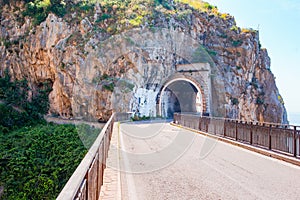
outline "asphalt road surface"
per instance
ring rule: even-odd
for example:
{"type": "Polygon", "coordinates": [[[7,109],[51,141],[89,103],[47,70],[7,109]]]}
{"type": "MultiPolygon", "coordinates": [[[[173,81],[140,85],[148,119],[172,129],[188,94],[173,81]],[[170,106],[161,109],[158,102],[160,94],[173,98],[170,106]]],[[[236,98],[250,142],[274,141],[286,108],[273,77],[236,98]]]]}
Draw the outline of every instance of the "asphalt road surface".
{"type": "Polygon", "coordinates": [[[174,127],[167,123],[157,122],[152,124],[140,122],[141,123],[129,123],[121,124],[117,133],[118,146],[116,152],[119,162],[111,166],[119,169],[119,187],[121,191],[121,199],[139,200],[182,199],[278,199],[300,199],[300,167],[271,158],[225,143],[211,139],[193,132],[174,127]]]}

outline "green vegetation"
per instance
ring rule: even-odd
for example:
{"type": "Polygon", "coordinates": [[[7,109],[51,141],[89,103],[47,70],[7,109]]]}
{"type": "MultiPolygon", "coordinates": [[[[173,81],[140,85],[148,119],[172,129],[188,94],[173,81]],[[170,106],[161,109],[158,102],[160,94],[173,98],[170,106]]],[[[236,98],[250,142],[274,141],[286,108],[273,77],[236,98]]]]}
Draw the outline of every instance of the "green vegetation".
{"type": "Polygon", "coordinates": [[[250,84],[251,85],[256,89],[258,89],[259,85],[258,87],[258,80],[254,77],[253,76],[252,81],[250,84]]]}
{"type": "Polygon", "coordinates": [[[12,81],[7,71],[4,77],[0,77],[0,170],[0,186],[4,188],[4,193],[0,199],[55,199],[90,147],[99,133],[98,129],[92,128],[86,125],[81,125],[76,127],[72,125],[61,125],[47,124],[42,117],[48,110],[48,97],[51,87],[51,82],[47,81],[38,85],[38,91],[34,93],[30,102],[28,95],[31,91],[26,80],[20,80],[12,81]]]}
{"type": "MultiPolygon", "coordinates": [[[[94,77],[92,82],[95,84],[100,84],[104,90],[107,90],[113,92],[116,86],[117,87],[123,92],[126,93],[133,91],[133,89],[135,86],[135,85],[125,80],[119,79],[105,73],[102,76],[98,77],[94,77]]],[[[121,69],[120,72],[125,73],[124,69],[121,69]]]]}
{"type": "Polygon", "coordinates": [[[222,15],[220,16],[222,19],[227,20],[230,16],[230,15],[226,13],[222,13],[224,14],[220,14],[222,15]]]}
{"type": "Polygon", "coordinates": [[[202,0],[177,0],[177,2],[178,2],[190,5],[192,7],[197,10],[205,12],[210,11],[214,11],[212,12],[218,13],[217,7],[209,4],[209,3],[201,1],[202,0]]]}
{"type": "Polygon", "coordinates": [[[240,66],[236,66],[237,71],[238,70],[242,69],[242,67],[240,66]]]}
{"type": "Polygon", "coordinates": [[[43,123],[43,124],[32,126],[27,126],[17,130],[8,133],[0,132],[0,186],[4,186],[4,194],[3,199],[55,199],[69,178],[76,168],[87,151],[79,137],[75,126],[69,125],[56,125],[43,123]]]}
{"type": "Polygon", "coordinates": [[[130,119],[133,121],[142,121],[149,120],[152,118],[148,116],[143,116],[141,117],[137,115],[136,115],[130,119]]]}
{"type": "Polygon", "coordinates": [[[241,40],[232,40],[231,43],[232,41],[232,46],[237,47],[242,45],[243,41],[241,40]]]}
{"type": "Polygon", "coordinates": [[[60,17],[63,17],[66,13],[66,3],[62,0],[39,0],[29,1],[27,0],[26,3],[26,8],[23,14],[25,16],[29,16],[33,18],[33,24],[37,25],[44,21],[50,12],[54,13],[55,14],[60,17]]]}
{"type": "Polygon", "coordinates": [[[112,92],[114,91],[114,87],[115,87],[114,83],[107,83],[109,84],[104,84],[103,87],[104,89],[112,92]]]}
{"type": "Polygon", "coordinates": [[[192,57],[192,62],[195,63],[201,63],[199,62],[205,63],[209,63],[212,67],[214,64],[214,63],[211,57],[212,54],[213,56],[217,54],[217,52],[208,49],[203,47],[204,46],[199,46],[193,54],[192,57]]]}
{"type": "Polygon", "coordinates": [[[109,14],[105,13],[103,14],[98,18],[96,22],[100,22],[105,20],[108,19],[112,18],[113,17],[109,14]]]}
{"type": "Polygon", "coordinates": [[[256,104],[261,105],[265,104],[264,103],[264,99],[260,97],[257,97],[256,102],[256,104]]]}
{"type": "MultiPolygon", "coordinates": [[[[66,15],[65,19],[70,22],[76,23],[86,17],[90,17],[94,15],[94,10],[96,3],[99,3],[103,12],[94,23],[99,24],[105,21],[107,27],[99,26],[109,33],[113,34],[120,32],[126,28],[130,28],[139,26],[143,23],[151,25],[159,14],[161,13],[167,16],[173,15],[177,13],[181,19],[193,12],[190,9],[186,12],[181,9],[176,9],[175,4],[188,4],[193,8],[202,12],[207,12],[221,16],[216,7],[209,4],[209,3],[197,0],[177,0],[174,2],[167,0],[134,0],[136,1],[128,0],[83,0],[76,3],[74,1],[66,0],[24,0],[25,4],[25,9],[22,16],[28,16],[32,18],[34,26],[45,20],[49,13],[53,13],[61,18],[66,15]],[[77,13],[72,16],[73,13],[77,13]]],[[[15,1],[4,0],[2,4],[10,4],[15,1]]]]}
{"type": "Polygon", "coordinates": [[[4,77],[0,78],[0,100],[3,102],[0,105],[0,111],[1,115],[0,122],[0,126],[4,127],[9,130],[12,130],[16,128],[31,124],[36,124],[48,110],[49,106],[48,101],[48,95],[51,90],[51,81],[46,81],[39,85],[39,90],[32,97],[31,101],[28,101],[29,97],[28,97],[30,90],[25,79],[21,80],[12,81],[7,71],[6,71],[4,77]]]}
{"type": "Polygon", "coordinates": [[[143,16],[138,16],[133,19],[129,20],[129,23],[133,25],[134,26],[138,26],[142,24],[143,16]]]}
{"type": "Polygon", "coordinates": [[[107,90],[113,92],[115,87],[115,85],[117,81],[117,79],[113,76],[109,75],[105,73],[102,76],[94,77],[92,81],[92,83],[96,84],[100,84],[104,90],[107,90]]]}
{"type": "Polygon", "coordinates": [[[222,34],[221,34],[218,36],[225,39],[228,38],[228,35],[224,33],[222,34]]]}
{"type": "Polygon", "coordinates": [[[238,105],[239,103],[238,99],[236,98],[231,98],[231,101],[232,105],[238,105]]]}
{"type": "Polygon", "coordinates": [[[235,25],[234,25],[229,29],[232,31],[238,32],[239,28],[235,25]]]}
{"type": "Polygon", "coordinates": [[[217,52],[209,49],[206,49],[207,53],[212,56],[216,56],[217,54],[217,52]]]}
{"type": "Polygon", "coordinates": [[[255,33],[258,31],[251,28],[242,28],[241,32],[244,33],[255,33]]]}
{"type": "Polygon", "coordinates": [[[133,90],[135,86],[135,85],[125,80],[121,80],[123,79],[119,80],[117,83],[117,87],[124,93],[127,93],[133,91],[133,90]]]}
{"type": "Polygon", "coordinates": [[[182,11],[178,11],[178,17],[181,21],[182,20],[186,18],[192,14],[192,10],[188,9],[186,9],[182,11]]]}
{"type": "Polygon", "coordinates": [[[284,105],[284,101],[281,95],[279,93],[278,98],[279,102],[284,105]]]}

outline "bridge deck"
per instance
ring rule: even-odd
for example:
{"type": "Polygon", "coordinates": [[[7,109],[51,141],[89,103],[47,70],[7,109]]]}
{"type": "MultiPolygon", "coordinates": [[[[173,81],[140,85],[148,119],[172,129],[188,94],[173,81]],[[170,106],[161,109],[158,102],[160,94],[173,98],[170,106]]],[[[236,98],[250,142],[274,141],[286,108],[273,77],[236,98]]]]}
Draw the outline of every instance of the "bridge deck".
{"type": "Polygon", "coordinates": [[[190,131],[171,126],[167,123],[162,123],[158,122],[153,124],[141,123],[126,123],[119,126],[116,123],[114,130],[104,177],[104,185],[102,188],[100,199],[212,199],[300,199],[300,167],[296,166],[271,158],[228,144],[214,140],[190,131]]]}

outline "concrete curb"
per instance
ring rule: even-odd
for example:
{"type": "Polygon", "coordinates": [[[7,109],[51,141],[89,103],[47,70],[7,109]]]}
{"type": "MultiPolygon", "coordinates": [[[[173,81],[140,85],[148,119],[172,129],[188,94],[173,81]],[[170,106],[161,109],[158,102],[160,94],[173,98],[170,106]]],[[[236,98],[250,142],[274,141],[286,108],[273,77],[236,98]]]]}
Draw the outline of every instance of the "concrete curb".
{"type": "Polygon", "coordinates": [[[117,157],[118,170],[119,169],[117,172],[118,181],[116,182],[118,182],[117,189],[118,190],[117,195],[118,193],[117,199],[120,200],[122,199],[122,190],[121,179],[120,164],[121,157],[120,152],[120,122],[118,122],[117,126],[118,130],[117,143],[118,150],[117,157]]]}
{"type": "Polygon", "coordinates": [[[188,130],[205,136],[215,139],[219,141],[223,142],[239,147],[258,153],[264,155],[268,157],[274,158],[297,166],[300,166],[300,159],[295,158],[281,154],[280,154],[276,152],[264,149],[254,146],[253,146],[243,143],[233,140],[227,139],[229,138],[225,138],[215,135],[214,135],[200,131],[190,128],[180,125],[176,124],[171,122],[170,124],[173,126],[188,130]]]}

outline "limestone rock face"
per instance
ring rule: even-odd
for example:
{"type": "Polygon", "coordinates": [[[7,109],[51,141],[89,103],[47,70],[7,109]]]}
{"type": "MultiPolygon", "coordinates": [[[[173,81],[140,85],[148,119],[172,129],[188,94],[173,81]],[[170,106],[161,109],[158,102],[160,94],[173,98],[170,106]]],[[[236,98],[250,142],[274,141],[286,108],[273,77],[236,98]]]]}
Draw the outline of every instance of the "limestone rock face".
{"type": "MultiPolygon", "coordinates": [[[[221,117],[237,118],[243,120],[263,121],[281,123],[287,123],[285,107],[275,83],[275,79],[270,69],[270,59],[266,50],[260,47],[258,32],[250,30],[246,31],[239,28],[233,29],[235,22],[233,17],[229,16],[225,19],[202,12],[192,11],[183,20],[175,16],[167,17],[161,14],[154,20],[157,28],[150,28],[145,24],[131,30],[124,31],[119,34],[111,35],[97,29],[95,25],[95,18],[102,13],[100,6],[96,5],[93,16],[82,18],[77,24],[51,14],[39,26],[33,27],[30,19],[26,17],[22,23],[16,19],[25,5],[21,4],[14,6],[5,6],[2,10],[0,36],[2,40],[0,48],[0,77],[7,68],[14,79],[27,79],[34,93],[43,82],[48,81],[52,83],[52,91],[49,96],[50,104],[49,113],[58,114],[63,117],[81,118],[92,121],[97,120],[107,120],[113,111],[134,111],[138,109],[138,95],[147,96],[155,108],[156,98],[164,84],[173,77],[187,77],[196,82],[204,90],[203,97],[206,101],[207,112],[214,116],[221,117]],[[208,63],[210,67],[208,75],[203,75],[197,67],[189,72],[180,72],[176,69],[179,64],[208,63]]],[[[148,109],[146,113],[158,113],[154,108],[153,112],[148,109]]]]}

